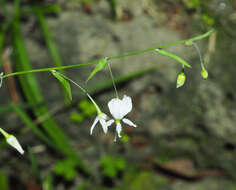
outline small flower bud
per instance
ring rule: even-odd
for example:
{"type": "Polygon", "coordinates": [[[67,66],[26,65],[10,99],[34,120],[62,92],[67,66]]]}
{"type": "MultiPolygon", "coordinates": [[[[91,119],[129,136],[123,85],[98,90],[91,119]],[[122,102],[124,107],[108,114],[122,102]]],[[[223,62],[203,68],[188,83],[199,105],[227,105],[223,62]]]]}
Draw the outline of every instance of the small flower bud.
{"type": "Polygon", "coordinates": [[[10,136],[6,138],[7,143],[17,150],[20,154],[24,154],[24,151],[18,141],[15,136],[11,135],[10,136]]]}
{"type": "Polygon", "coordinates": [[[1,128],[0,127],[0,132],[5,138],[7,143],[14,148],[21,154],[24,154],[24,150],[22,148],[20,144],[16,138],[16,137],[12,135],[7,133],[6,131],[1,128]]]}
{"type": "Polygon", "coordinates": [[[208,73],[206,69],[202,69],[201,74],[203,78],[203,79],[207,79],[208,77],[208,73]]]}
{"type": "Polygon", "coordinates": [[[176,88],[178,88],[184,85],[184,84],[186,80],[186,76],[184,72],[182,72],[178,75],[177,80],[176,88]]]}

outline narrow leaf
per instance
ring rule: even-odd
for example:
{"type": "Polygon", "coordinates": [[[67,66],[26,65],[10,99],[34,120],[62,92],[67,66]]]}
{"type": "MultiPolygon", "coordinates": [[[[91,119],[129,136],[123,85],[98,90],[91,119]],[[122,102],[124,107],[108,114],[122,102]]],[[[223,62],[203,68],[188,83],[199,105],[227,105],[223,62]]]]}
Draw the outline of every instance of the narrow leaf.
{"type": "Polygon", "coordinates": [[[54,69],[52,72],[53,76],[59,80],[63,87],[63,89],[66,93],[67,94],[66,99],[68,103],[72,101],[72,96],[70,84],[64,77],[60,75],[61,74],[56,71],[54,69]]]}
{"type": "Polygon", "coordinates": [[[53,178],[51,174],[49,174],[43,181],[43,190],[53,190],[53,178]]]}
{"type": "MultiPolygon", "coordinates": [[[[47,119],[40,123],[46,132],[55,143],[61,152],[69,156],[76,154],[72,147],[69,145],[68,138],[64,132],[51,116],[45,104],[41,104],[41,105],[32,109],[36,117],[40,117],[43,115],[48,115],[47,119]]],[[[24,41],[21,33],[19,19],[19,5],[18,7],[19,0],[15,3],[14,16],[14,20],[12,25],[13,52],[16,72],[17,71],[33,70],[30,62],[24,45],[24,41]]],[[[34,74],[30,73],[31,74],[23,75],[19,76],[20,83],[23,91],[28,103],[30,104],[41,103],[45,101],[42,95],[36,79],[34,74]]],[[[83,168],[86,166],[80,166],[83,168]]]]}
{"type": "Polygon", "coordinates": [[[10,105],[13,109],[18,115],[27,126],[28,127],[32,130],[32,132],[36,135],[43,141],[48,145],[52,147],[52,148],[56,146],[41,130],[32,120],[25,112],[23,109],[15,104],[11,103],[13,104],[10,105]]]}
{"type": "Polygon", "coordinates": [[[107,66],[108,62],[107,63],[107,58],[102,58],[104,59],[100,59],[98,63],[92,72],[89,76],[86,82],[87,82],[98,72],[102,70],[107,66]]]}
{"type": "Polygon", "coordinates": [[[190,65],[184,60],[178,56],[176,55],[161,49],[156,49],[156,51],[162,55],[169,57],[175,60],[183,65],[188,67],[191,68],[191,65],[190,65]]]}
{"type": "Polygon", "coordinates": [[[40,184],[41,182],[41,178],[38,166],[38,163],[30,147],[28,147],[29,158],[31,165],[31,169],[33,173],[35,181],[38,183],[36,184],[40,184]]]}
{"type": "Polygon", "coordinates": [[[0,172],[0,189],[3,190],[8,190],[8,180],[7,175],[5,175],[1,170],[0,172]]]}

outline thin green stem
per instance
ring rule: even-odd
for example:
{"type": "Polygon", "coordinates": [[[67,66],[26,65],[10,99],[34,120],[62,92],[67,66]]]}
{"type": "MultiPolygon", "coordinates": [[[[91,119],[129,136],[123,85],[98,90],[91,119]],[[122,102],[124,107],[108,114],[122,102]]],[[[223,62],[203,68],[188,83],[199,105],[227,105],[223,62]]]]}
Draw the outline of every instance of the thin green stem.
{"type": "Polygon", "coordinates": [[[90,65],[98,63],[97,62],[96,60],[95,62],[91,62],[79,64],[71,65],[64,66],[54,67],[47,68],[37,69],[29,70],[17,72],[12,73],[4,75],[2,78],[12,77],[13,76],[32,73],[42,72],[46,72],[54,70],[60,70],[72,68],[77,67],[90,65]]]}
{"type": "MultiPolygon", "coordinates": [[[[203,34],[186,40],[182,40],[165,44],[156,46],[155,47],[141,50],[132,52],[117,56],[112,56],[107,58],[107,60],[120,59],[126,57],[142,54],[147,52],[154,51],[157,49],[165,48],[171,46],[187,43],[185,42],[191,42],[195,41],[200,40],[209,36],[214,30],[211,30],[206,33],[203,34]]],[[[99,60],[96,61],[79,64],[64,66],[55,67],[38,69],[29,70],[17,72],[4,75],[3,78],[19,75],[31,73],[44,72],[55,70],[60,70],[72,68],[77,67],[85,66],[95,64],[97,64],[99,60]]]]}
{"type": "Polygon", "coordinates": [[[196,44],[198,43],[193,42],[193,45],[195,49],[196,49],[200,59],[200,64],[202,69],[205,69],[202,57],[200,49],[198,45],[196,44]]]}
{"type": "Polygon", "coordinates": [[[110,74],[112,81],[114,89],[115,89],[116,97],[119,99],[118,91],[117,90],[114,79],[110,65],[110,63],[108,63],[108,66],[110,74]]]}

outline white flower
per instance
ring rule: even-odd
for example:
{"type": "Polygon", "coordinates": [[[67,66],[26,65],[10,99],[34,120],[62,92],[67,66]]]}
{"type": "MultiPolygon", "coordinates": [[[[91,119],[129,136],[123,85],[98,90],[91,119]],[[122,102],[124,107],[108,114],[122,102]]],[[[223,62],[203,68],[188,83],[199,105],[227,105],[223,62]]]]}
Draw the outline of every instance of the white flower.
{"type": "Polygon", "coordinates": [[[128,125],[135,127],[137,126],[133,123],[133,122],[126,118],[123,117],[128,114],[132,109],[132,101],[130,97],[125,95],[124,95],[122,100],[118,98],[114,98],[108,102],[108,106],[111,113],[114,118],[114,119],[108,121],[107,123],[107,127],[111,125],[115,122],[116,124],[116,129],[119,139],[121,136],[120,134],[122,130],[122,126],[120,122],[121,120],[128,125]]]}
{"type": "Polygon", "coordinates": [[[108,118],[106,114],[101,112],[99,112],[92,125],[90,129],[90,135],[92,135],[93,130],[98,121],[99,121],[102,126],[104,132],[106,135],[108,128],[107,130],[107,125],[106,121],[108,118]]]}
{"type": "Polygon", "coordinates": [[[19,152],[21,153],[19,154],[24,154],[24,151],[18,141],[15,136],[11,135],[9,135],[6,139],[7,143],[17,150],[19,152]]]}

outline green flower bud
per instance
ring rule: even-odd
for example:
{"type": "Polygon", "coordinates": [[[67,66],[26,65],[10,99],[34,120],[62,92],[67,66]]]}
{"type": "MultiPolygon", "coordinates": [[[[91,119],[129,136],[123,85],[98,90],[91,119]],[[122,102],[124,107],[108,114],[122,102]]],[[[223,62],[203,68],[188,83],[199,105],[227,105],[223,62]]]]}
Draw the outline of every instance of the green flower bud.
{"type": "Polygon", "coordinates": [[[208,73],[206,69],[202,69],[201,74],[203,78],[203,79],[207,79],[208,77],[208,73]]]}
{"type": "Polygon", "coordinates": [[[184,72],[182,72],[178,75],[177,80],[176,88],[178,88],[184,85],[184,84],[186,80],[186,76],[184,72]]]}

